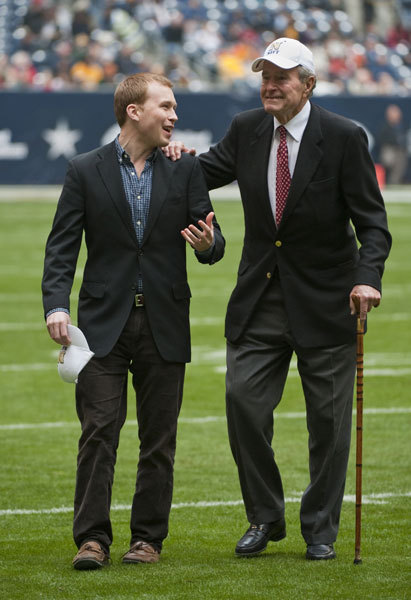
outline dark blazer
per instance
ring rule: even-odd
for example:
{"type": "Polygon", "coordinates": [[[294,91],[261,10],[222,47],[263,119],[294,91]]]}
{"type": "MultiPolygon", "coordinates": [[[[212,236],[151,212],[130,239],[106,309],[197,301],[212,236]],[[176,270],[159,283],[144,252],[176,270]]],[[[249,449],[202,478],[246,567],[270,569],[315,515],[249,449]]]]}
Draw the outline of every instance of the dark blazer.
{"type": "Polygon", "coordinates": [[[236,116],[224,138],[199,158],[210,190],[237,179],[240,189],[245,219],[245,237],[236,286],[229,302],[226,319],[226,338],[233,343],[239,340],[254,309],[274,270],[278,269],[290,326],[297,345],[314,347],[346,343],[355,337],[355,318],[350,315],[349,294],[354,284],[367,284],[380,290],[384,263],[391,246],[383,200],[377,182],[364,131],[351,121],[312,104],[309,120],[302,139],[287,202],[280,226],[276,227],[270,204],[267,181],[267,170],[273,132],[273,117],[261,109],[247,111],[236,116]],[[360,244],[359,251],[350,219],[360,244]]]}
{"type": "MultiPolygon", "coordinates": [[[[186,271],[186,242],[179,232],[188,225],[206,217],[212,209],[203,175],[197,158],[186,155],[179,161],[173,162],[165,158],[161,151],[156,150],[149,215],[141,248],[137,240],[123,186],[114,142],[74,158],[70,162],[51,231],[47,242],[42,287],[45,313],[54,308],[70,308],[69,299],[83,232],[87,249],[87,257],[79,296],[78,325],[85,335],[91,348],[98,358],[107,355],[117,341],[128,317],[134,300],[140,269],[142,274],[147,315],[156,344],[161,355],[166,361],[189,362],[190,356],[189,302],[191,294],[186,271]]],[[[218,224],[214,222],[215,244],[212,256],[206,260],[211,264],[223,258],[225,243],[218,224]]],[[[199,262],[207,262],[203,256],[197,255],[199,262]]]]}

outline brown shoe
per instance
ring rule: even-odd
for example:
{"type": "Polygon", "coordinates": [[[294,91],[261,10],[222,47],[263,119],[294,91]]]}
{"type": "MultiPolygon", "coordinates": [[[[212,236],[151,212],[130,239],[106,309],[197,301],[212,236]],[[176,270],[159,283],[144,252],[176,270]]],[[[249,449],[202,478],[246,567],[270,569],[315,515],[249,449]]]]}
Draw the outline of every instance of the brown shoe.
{"type": "Polygon", "coordinates": [[[130,549],[122,558],[122,564],[145,563],[155,563],[159,561],[159,552],[154,549],[149,543],[143,541],[139,541],[131,545],[130,549]]]}
{"type": "Polygon", "coordinates": [[[97,541],[88,541],[82,544],[72,562],[75,569],[80,570],[89,570],[101,568],[109,563],[109,556],[97,541]]]}

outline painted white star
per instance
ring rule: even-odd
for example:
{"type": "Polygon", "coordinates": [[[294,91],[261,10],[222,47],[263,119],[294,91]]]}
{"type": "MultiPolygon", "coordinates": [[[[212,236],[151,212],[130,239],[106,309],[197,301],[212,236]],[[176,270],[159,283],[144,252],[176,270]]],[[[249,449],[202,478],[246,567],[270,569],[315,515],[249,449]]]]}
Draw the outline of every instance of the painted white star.
{"type": "Polygon", "coordinates": [[[82,132],[79,130],[70,130],[67,119],[59,119],[54,129],[48,129],[44,130],[42,136],[50,146],[48,153],[48,158],[53,159],[63,156],[69,159],[77,153],[75,145],[82,137],[82,132]]]}

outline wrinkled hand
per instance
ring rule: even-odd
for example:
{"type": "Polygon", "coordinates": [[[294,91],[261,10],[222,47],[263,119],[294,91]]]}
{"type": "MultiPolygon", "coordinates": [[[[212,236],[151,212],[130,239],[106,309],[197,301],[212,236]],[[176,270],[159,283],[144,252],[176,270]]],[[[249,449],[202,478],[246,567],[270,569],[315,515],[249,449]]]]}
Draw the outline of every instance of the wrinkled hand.
{"type": "Polygon", "coordinates": [[[46,323],[48,331],[50,336],[57,344],[66,346],[70,344],[71,340],[68,333],[67,325],[71,323],[70,315],[62,311],[58,311],[51,314],[47,317],[46,323]]]}
{"type": "Polygon", "coordinates": [[[197,222],[201,229],[192,224],[180,232],[181,234],[194,250],[201,252],[208,250],[214,242],[214,229],[212,221],[214,216],[214,212],[211,212],[207,215],[205,223],[202,219],[197,222]]]}
{"type": "Polygon", "coordinates": [[[172,141],[166,146],[161,148],[166,157],[170,158],[173,161],[180,160],[182,152],[187,152],[195,157],[196,153],[196,149],[194,148],[189,149],[185,146],[183,142],[177,141],[172,141]]]}
{"type": "Polygon", "coordinates": [[[374,307],[378,307],[381,299],[381,293],[376,289],[367,285],[355,285],[350,294],[350,306],[351,314],[353,315],[357,314],[360,318],[361,321],[365,321],[368,312],[374,307]]]}

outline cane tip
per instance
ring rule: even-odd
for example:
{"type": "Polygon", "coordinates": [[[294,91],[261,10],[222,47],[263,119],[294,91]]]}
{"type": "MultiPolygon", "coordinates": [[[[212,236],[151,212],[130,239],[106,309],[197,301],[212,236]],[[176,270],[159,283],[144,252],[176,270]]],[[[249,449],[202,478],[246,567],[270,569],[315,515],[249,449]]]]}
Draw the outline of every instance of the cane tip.
{"type": "Polygon", "coordinates": [[[354,561],[354,565],[362,564],[362,559],[360,558],[355,558],[354,561]]]}

